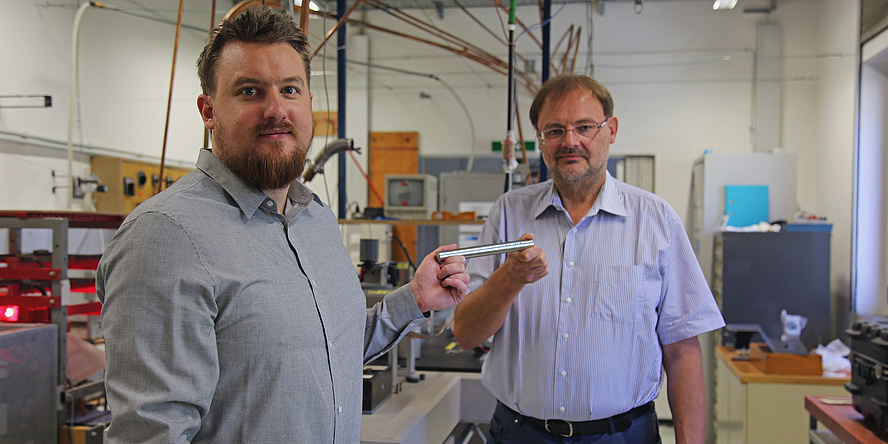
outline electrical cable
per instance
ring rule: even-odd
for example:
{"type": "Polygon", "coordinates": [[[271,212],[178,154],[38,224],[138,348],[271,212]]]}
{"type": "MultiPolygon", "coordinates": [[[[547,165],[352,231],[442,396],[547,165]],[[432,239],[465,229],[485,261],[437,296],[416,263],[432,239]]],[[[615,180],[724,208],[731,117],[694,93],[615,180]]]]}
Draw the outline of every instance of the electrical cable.
{"type": "Polygon", "coordinates": [[[429,335],[425,335],[420,333],[410,332],[406,335],[409,337],[424,339],[431,339],[439,336],[451,326],[453,325],[455,315],[451,315],[448,319],[436,333],[429,335]]]}
{"type": "Polygon", "coordinates": [[[594,77],[593,49],[594,29],[594,14],[592,10],[593,6],[591,2],[586,3],[586,8],[587,22],[589,23],[589,27],[587,43],[587,59],[586,68],[584,69],[584,73],[591,77],[594,77]]]}
{"type": "Polygon", "coordinates": [[[436,76],[435,79],[437,80],[448,89],[457,101],[465,114],[467,118],[470,127],[471,145],[470,156],[467,165],[466,171],[471,173],[473,166],[477,142],[476,135],[476,131],[473,120],[467,107],[465,104],[453,88],[446,82],[442,79],[436,76]]]}
{"type": "Polygon", "coordinates": [[[407,258],[409,264],[413,269],[416,274],[417,269],[415,264],[412,259],[410,254],[403,242],[395,235],[391,232],[386,232],[386,236],[394,240],[399,244],[407,258]]]}

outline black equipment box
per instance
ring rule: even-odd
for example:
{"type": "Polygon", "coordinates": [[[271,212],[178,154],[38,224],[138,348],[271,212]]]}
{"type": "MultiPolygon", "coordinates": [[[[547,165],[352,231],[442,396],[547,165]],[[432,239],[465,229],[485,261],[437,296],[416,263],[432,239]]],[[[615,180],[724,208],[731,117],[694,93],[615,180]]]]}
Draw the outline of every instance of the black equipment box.
{"type": "Polygon", "coordinates": [[[373,413],[384,401],[392,395],[393,371],[391,366],[380,367],[369,365],[364,368],[363,377],[362,412],[365,414],[373,413]]]}
{"type": "Polygon", "coordinates": [[[844,386],[851,393],[853,407],[864,416],[870,425],[874,424],[877,431],[888,434],[888,318],[874,318],[856,320],[846,332],[851,339],[851,353],[849,357],[851,364],[851,381],[844,386]]]}

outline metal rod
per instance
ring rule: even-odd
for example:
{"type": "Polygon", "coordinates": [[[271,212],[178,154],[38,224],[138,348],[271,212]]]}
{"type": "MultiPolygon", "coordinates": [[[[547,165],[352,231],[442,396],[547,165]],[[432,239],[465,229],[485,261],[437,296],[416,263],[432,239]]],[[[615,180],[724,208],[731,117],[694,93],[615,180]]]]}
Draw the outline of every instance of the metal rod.
{"type": "MultiPolygon", "coordinates": [[[[542,0],[542,23],[544,23],[542,30],[542,67],[541,80],[543,84],[548,80],[550,75],[550,53],[551,27],[549,21],[551,17],[551,0],[542,0]]],[[[548,168],[544,161],[540,161],[540,171],[539,182],[543,182],[547,180],[549,175],[548,168]]],[[[538,122],[532,122],[535,126],[538,122]]]]}
{"type": "Polygon", "coordinates": [[[533,240],[523,240],[494,244],[470,247],[444,251],[436,253],[435,258],[439,262],[453,256],[462,256],[467,259],[477,257],[505,253],[522,250],[536,245],[533,240]]]}

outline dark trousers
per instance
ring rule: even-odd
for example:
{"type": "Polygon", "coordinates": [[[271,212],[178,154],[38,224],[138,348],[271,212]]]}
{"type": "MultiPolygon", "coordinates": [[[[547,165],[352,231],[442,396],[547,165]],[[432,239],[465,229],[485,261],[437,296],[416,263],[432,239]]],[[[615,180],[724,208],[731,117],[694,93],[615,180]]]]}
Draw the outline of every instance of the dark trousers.
{"type": "Polygon", "coordinates": [[[522,416],[498,402],[495,412],[490,424],[491,442],[503,444],[584,444],[588,443],[605,444],[660,444],[660,440],[657,415],[653,409],[631,419],[631,425],[626,431],[593,435],[577,435],[569,437],[554,435],[525,423],[522,416]]]}

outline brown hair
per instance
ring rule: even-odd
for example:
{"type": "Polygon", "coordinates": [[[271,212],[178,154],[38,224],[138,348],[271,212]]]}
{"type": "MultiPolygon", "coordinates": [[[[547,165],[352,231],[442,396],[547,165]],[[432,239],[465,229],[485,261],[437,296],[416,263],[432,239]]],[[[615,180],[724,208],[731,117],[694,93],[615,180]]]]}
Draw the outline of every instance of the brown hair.
{"type": "Polygon", "coordinates": [[[548,99],[557,101],[565,96],[569,93],[579,89],[585,89],[594,95],[603,107],[605,118],[609,118],[613,115],[614,101],[609,91],[601,84],[597,81],[585,75],[579,75],[569,74],[555,77],[545,82],[536,95],[530,109],[530,119],[535,128],[538,128],[538,120],[540,111],[544,102],[548,99]]]}
{"type": "Polygon", "coordinates": [[[206,44],[197,60],[198,75],[203,93],[213,96],[216,90],[216,65],[223,49],[226,44],[233,41],[268,44],[286,43],[293,47],[301,57],[306,71],[307,81],[310,85],[310,70],[309,43],[306,35],[297,25],[292,16],[282,10],[265,7],[250,8],[233,18],[222,21],[218,26],[211,31],[206,44]]]}

